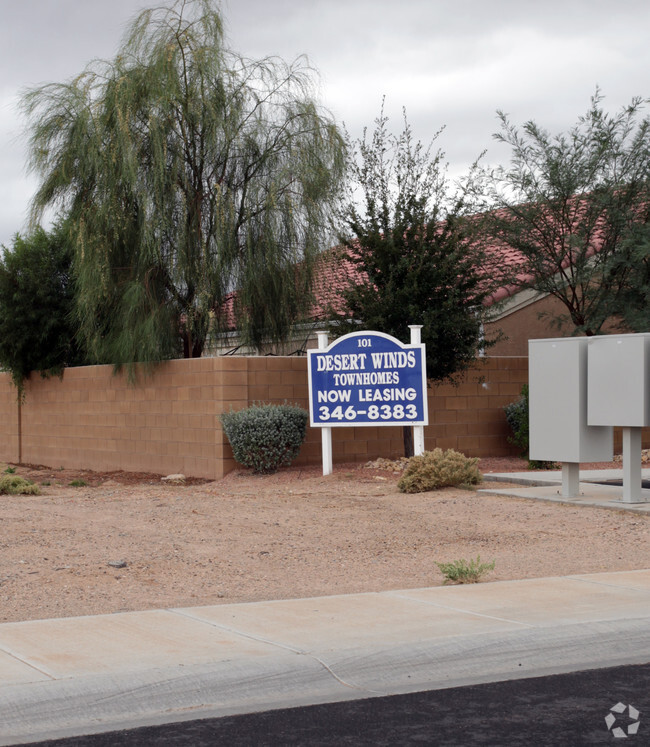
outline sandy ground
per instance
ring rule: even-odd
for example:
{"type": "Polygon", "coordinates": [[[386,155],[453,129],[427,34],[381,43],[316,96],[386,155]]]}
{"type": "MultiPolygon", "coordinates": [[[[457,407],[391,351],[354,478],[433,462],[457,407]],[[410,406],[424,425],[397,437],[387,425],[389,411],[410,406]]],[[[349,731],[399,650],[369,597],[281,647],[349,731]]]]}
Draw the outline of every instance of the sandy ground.
{"type": "MultiPolygon", "coordinates": [[[[219,482],[192,481],[184,485],[163,484],[158,476],[146,475],[78,473],[19,467],[15,470],[42,485],[41,496],[0,496],[0,622],[137,610],[432,586],[444,581],[435,563],[476,557],[497,563],[487,581],[650,567],[650,517],[478,494],[470,490],[451,489],[412,495],[398,493],[395,473],[353,465],[336,465],[334,475],[323,478],[319,468],[293,468],[268,477],[235,471],[219,482]],[[86,486],[70,487],[73,478],[87,482],[86,486]]],[[[482,471],[523,469],[523,461],[482,460],[482,471]]]]}

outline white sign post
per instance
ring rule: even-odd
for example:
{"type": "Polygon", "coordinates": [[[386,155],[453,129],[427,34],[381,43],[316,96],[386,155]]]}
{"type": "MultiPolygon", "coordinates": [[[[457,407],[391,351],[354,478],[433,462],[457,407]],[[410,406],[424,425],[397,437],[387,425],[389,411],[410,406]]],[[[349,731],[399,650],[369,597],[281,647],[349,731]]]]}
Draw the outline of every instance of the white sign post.
{"type": "MultiPolygon", "coordinates": [[[[413,426],[413,437],[414,455],[419,455],[423,454],[425,449],[424,444],[424,425],[413,426]]],[[[421,333],[422,325],[408,325],[411,332],[411,337],[410,341],[412,346],[421,345],[421,333]]]]}
{"type": "MultiPolygon", "coordinates": [[[[332,474],[333,468],[332,445],[332,434],[331,427],[323,427],[321,432],[322,444],[322,454],[323,476],[332,474]]],[[[318,346],[319,350],[325,350],[328,346],[328,333],[324,331],[317,332],[318,340],[318,346]]]]}

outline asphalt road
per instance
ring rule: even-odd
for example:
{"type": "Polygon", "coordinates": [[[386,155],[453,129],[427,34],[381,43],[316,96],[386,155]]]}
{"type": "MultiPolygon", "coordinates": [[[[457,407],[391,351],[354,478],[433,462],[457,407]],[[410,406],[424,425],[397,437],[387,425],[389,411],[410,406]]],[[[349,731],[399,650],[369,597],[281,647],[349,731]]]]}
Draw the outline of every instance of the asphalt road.
{"type": "Polygon", "coordinates": [[[43,747],[139,747],[143,745],[173,745],[245,747],[291,745],[356,745],[389,746],[414,744],[472,747],[479,745],[550,745],[554,747],[605,744],[650,745],[650,664],[627,666],[378,698],[356,700],[213,719],[206,719],[35,743],[43,747]]]}

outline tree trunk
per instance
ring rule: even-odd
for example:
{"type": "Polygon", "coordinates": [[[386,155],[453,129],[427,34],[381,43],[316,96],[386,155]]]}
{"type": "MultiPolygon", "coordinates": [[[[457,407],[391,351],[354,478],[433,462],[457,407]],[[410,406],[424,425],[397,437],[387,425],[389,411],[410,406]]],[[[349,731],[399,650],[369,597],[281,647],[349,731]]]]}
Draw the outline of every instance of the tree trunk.
{"type": "Polygon", "coordinates": [[[201,339],[193,341],[192,350],[192,358],[201,358],[204,347],[205,340],[202,337],[201,339]]]}
{"type": "Polygon", "coordinates": [[[181,335],[183,350],[183,359],[187,359],[191,357],[191,349],[189,336],[184,329],[181,335]]]}
{"type": "Polygon", "coordinates": [[[190,337],[187,330],[183,330],[181,334],[183,349],[183,356],[185,359],[192,358],[200,358],[204,348],[205,342],[204,338],[195,339],[190,337]]]}
{"type": "Polygon", "coordinates": [[[411,426],[403,426],[404,455],[408,458],[414,456],[413,430],[411,426]]]}

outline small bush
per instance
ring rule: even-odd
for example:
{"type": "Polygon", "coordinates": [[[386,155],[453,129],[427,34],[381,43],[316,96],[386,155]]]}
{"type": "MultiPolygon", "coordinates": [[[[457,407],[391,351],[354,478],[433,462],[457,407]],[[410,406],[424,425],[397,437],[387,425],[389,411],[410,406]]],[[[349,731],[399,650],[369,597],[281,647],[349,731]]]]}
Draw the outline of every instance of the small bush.
{"type": "Polygon", "coordinates": [[[82,479],[74,479],[68,484],[72,487],[84,487],[88,485],[88,483],[82,479]]]}
{"type": "Polygon", "coordinates": [[[31,495],[36,495],[40,494],[40,490],[38,486],[19,476],[15,475],[0,476],[0,494],[5,494],[16,495],[20,494],[31,495]]]}
{"type": "Polygon", "coordinates": [[[398,482],[398,488],[401,492],[412,493],[429,491],[445,487],[464,485],[474,485],[480,483],[482,478],[478,468],[478,458],[469,458],[458,452],[451,449],[443,452],[439,447],[431,451],[426,451],[421,455],[411,458],[402,476],[398,482]]]}
{"type": "Polygon", "coordinates": [[[16,468],[11,466],[8,466],[4,471],[4,473],[9,474],[13,474],[16,472],[16,468]]]}
{"type": "Polygon", "coordinates": [[[232,447],[234,456],[237,462],[252,469],[257,473],[273,473],[283,466],[288,466],[298,454],[306,435],[308,413],[299,406],[283,405],[254,405],[241,411],[224,413],[220,416],[221,424],[232,447]]]}
{"type": "Polygon", "coordinates": [[[522,456],[528,459],[528,468],[533,470],[536,469],[549,469],[555,466],[554,462],[534,460],[529,460],[529,389],[528,385],[523,385],[520,399],[504,407],[507,422],[511,429],[513,435],[507,439],[509,442],[519,447],[522,456]]]}
{"type": "Polygon", "coordinates": [[[523,385],[520,399],[505,406],[504,409],[507,422],[512,432],[512,436],[508,438],[508,441],[519,448],[522,454],[527,457],[529,449],[529,389],[528,385],[523,385]]]}
{"type": "Polygon", "coordinates": [[[490,563],[481,563],[479,554],[476,561],[471,558],[469,562],[463,559],[447,563],[435,563],[445,578],[443,584],[452,583],[460,584],[477,583],[486,574],[494,570],[495,564],[494,560],[490,563]]]}

